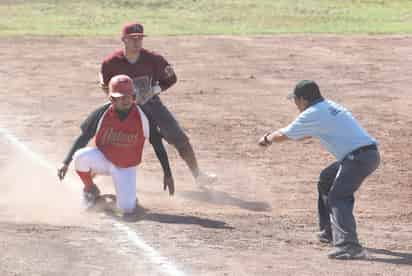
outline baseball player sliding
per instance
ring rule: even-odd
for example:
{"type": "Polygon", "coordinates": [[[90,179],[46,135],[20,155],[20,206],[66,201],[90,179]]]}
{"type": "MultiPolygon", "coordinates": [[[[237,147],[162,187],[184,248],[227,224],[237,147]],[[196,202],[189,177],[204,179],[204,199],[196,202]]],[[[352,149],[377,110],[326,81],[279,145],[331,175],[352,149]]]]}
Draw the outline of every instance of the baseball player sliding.
{"type": "MultiPolygon", "coordinates": [[[[122,212],[125,217],[135,214],[137,209],[136,182],[137,167],[141,162],[145,140],[149,138],[150,126],[147,118],[136,102],[136,91],[132,79],[125,75],[116,75],[109,81],[109,92],[110,102],[105,104],[90,114],[81,126],[81,133],[68,153],[63,163],[58,169],[58,177],[62,180],[65,176],[70,163],[73,158],[75,169],[84,185],[83,192],[83,197],[87,207],[93,206],[100,193],[99,189],[93,181],[92,175],[110,175],[115,186],[117,201],[117,206],[122,212]],[[96,147],[85,147],[94,136],[96,147]]],[[[169,193],[174,194],[173,182],[168,182],[169,193]]]]}

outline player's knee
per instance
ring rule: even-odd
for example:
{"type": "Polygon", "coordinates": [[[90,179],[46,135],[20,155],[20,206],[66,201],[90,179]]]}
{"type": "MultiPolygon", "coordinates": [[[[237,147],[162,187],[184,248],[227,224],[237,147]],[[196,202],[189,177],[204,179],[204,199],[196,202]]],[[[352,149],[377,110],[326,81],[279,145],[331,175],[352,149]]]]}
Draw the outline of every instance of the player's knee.
{"type": "Polygon", "coordinates": [[[191,145],[189,139],[186,135],[181,135],[181,136],[174,139],[172,144],[175,146],[179,153],[184,152],[190,149],[191,147],[191,145]]]}
{"type": "Polygon", "coordinates": [[[86,148],[81,149],[77,150],[73,156],[73,158],[75,170],[80,171],[88,171],[90,170],[89,153],[88,149],[86,148]]]}
{"type": "Polygon", "coordinates": [[[161,130],[162,135],[165,140],[170,144],[174,146],[177,149],[183,148],[189,143],[189,139],[185,132],[177,125],[174,126],[176,127],[172,127],[161,130]]]}

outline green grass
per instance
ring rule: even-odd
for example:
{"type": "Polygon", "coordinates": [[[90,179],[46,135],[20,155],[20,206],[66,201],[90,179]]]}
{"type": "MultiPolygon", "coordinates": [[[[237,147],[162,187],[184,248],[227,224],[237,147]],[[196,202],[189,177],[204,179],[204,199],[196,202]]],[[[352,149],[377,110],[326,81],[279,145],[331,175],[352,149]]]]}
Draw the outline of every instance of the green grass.
{"type": "Polygon", "coordinates": [[[132,0],[17,0],[0,0],[0,36],[38,35],[91,36],[109,36],[118,35],[122,24],[127,21],[141,21],[145,26],[146,32],[151,35],[231,34],[236,35],[244,35],[286,33],[412,33],[412,0],[293,0],[132,0]]]}

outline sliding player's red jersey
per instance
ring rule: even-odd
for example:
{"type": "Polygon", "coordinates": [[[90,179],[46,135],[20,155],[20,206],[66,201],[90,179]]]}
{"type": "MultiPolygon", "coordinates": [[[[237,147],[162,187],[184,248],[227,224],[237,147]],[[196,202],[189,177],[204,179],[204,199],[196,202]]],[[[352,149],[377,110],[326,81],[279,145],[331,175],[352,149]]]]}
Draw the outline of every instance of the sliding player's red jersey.
{"type": "Polygon", "coordinates": [[[97,148],[103,153],[105,157],[115,165],[119,167],[126,167],[137,166],[141,162],[144,143],[145,141],[145,134],[142,120],[143,112],[139,111],[138,107],[134,105],[125,119],[120,120],[119,116],[112,105],[109,107],[100,119],[97,129],[95,140],[97,148]]]}

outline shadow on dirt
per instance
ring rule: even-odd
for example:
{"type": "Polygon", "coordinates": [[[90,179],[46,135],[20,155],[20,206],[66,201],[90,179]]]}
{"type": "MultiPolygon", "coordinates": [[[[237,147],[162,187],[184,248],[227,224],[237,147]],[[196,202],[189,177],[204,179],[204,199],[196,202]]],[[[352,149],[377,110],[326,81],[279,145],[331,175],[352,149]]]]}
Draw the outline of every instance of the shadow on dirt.
{"type": "Polygon", "coordinates": [[[234,229],[234,227],[229,226],[223,221],[215,220],[188,215],[180,215],[168,214],[152,213],[148,212],[144,217],[143,220],[153,221],[162,223],[179,224],[189,224],[198,225],[202,227],[208,228],[229,229],[234,229]]]}
{"type": "Polygon", "coordinates": [[[181,196],[190,199],[214,204],[219,205],[229,205],[256,212],[262,212],[271,211],[271,207],[268,203],[264,202],[256,201],[249,201],[234,197],[225,192],[218,191],[202,187],[201,186],[201,191],[183,191],[178,194],[181,196]]]}
{"type": "Polygon", "coordinates": [[[412,253],[404,253],[387,250],[385,249],[367,248],[367,249],[372,255],[366,260],[369,261],[379,262],[392,264],[407,265],[412,265],[412,253]],[[377,256],[375,255],[383,255],[381,256],[377,256]]]}
{"type": "Polygon", "coordinates": [[[115,211],[116,207],[116,196],[112,194],[104,194],[99,197],[97,201],[96,206],[90,211],[99,212],[104,212],[107,216],[120,221],[127,222],[152,221],[161,223],[176,224],[187,224],[198,225],[202,227],[208,228],[225,229],[234,229],[234,227],[230,226],[224,221],[215,220],[188,215],[165,214],[163,213],[153,213],[149,210],[139,205],[137,205],[136,213],[125,216],[115,211]]]}

